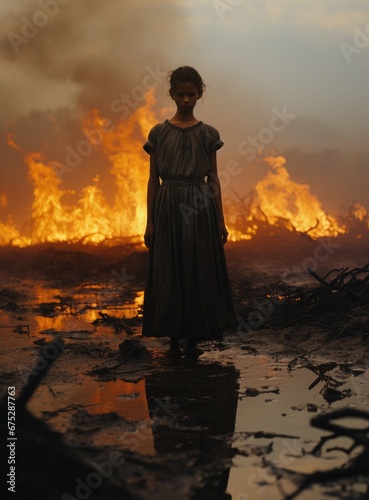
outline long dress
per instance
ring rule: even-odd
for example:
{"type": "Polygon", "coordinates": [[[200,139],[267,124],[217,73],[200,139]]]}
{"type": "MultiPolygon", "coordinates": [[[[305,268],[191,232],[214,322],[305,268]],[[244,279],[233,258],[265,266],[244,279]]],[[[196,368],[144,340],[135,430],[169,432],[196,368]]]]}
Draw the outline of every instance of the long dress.
{"type": "Polygon", "coordinates": [[[179,127],[166,120],[152,128],[143,148],[148,153],[155,151],[158,171],[161,183],[156,195],[153,214],[154,234],[153,250],[149,252],[149,257],[144,297],[144,311],[142,335],[149,337],[170,337],[179,339],[188,338],[199,340],[206,340],[221,337],[227,326],[234,326],[234,309],[214,195],[205,180],[212,172],[211,157],[213,151],[220,149],[223,145],[218,132],[215,128],[200,121],[194,125],[186,128],[179,127]]]}

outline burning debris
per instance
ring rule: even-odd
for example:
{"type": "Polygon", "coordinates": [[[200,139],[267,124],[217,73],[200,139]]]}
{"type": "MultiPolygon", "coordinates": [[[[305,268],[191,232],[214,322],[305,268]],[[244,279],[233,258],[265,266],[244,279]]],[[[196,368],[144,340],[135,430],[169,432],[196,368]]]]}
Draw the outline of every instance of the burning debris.
{"type": "Polygon", "coordinates": [[[317,198],[310,193],[310,185],[296,183],[291,179],[286,167],[286,159],[281,156],[268,156],[263,159],[271,168],[263,179],[257,183],[254,189],[247,196],[242,198],[233,190],[234,198],[229,198],[225,204],[228,222],[231,228],[230,234],[233,241],[241,239],[250,239],[258,233],[281,234],[283,229],[303,235],[308,235],[312,238],[327,236],[335,236],[345,233],[345,227],[332,216],[326,214],[317,198]]]}
{"type": "Polygon", "coordinates": [[[100,117],[97,110],[93,110],[85,120],[82,126],[90,153],[99,146],[112,164],[109,179],[116,192],[111,203],[108,198],[104,192],[98,174],[93,179],[92,184],[83,188],[76,204],[70,203],[77,193],[61,188],[62,177],[81,163],[82,156],[76,164],[76,153],[69,155],[73,166],[59,164],[53,161],[46,161],[41,152],[25,153],[16,145],[13,137],[8,137],[8,144],[23,154],[27,165],[29,178],[34,188],[34,198],[31,210],[31,218],[26,224],[22,233],[18,231],[11,220],[0,224],[0,245],[28,246],[43,242],[62,242],[62,241],[99,244],[107,240],[112,240],[121,238],[139,241],[144,231],[146,219],[146,190],[148,174],[147,164],[143,158],[142,145],[150,129],[157,121],[152,108],[155,101],[152,90],[146,95],[146,103],[132,112],[128,119],[119,123],[115,128],[107,130],[105,120],[100,117]]]}
{"type": "MultiPolygon", "coordinates": [[[[135,243],[142,246],[146,219],[146,190],[148,175],[148,166],[141,149],[151,127],[160,120],[165,109],[154,112],[153,108],[155,101],[153,90],[149,90],[143,105],[133,110],[129,117],[115,126],[109,127],[106,119],[101,117],[98,110],[93,109],[83,122],[81,128],[87,140],[81,142],[81,155],[69,146],[66,164],[61,164],[51,159],[47,160],[40,152],[25,152],[16,143],[16,138],[9,134],[8,145],[22,154],[28,169],[29,179],[33,186],[33,199],[30,218],[19,232],[10,215],[8,220],[0,223],[0,246],[8,245],[22,247],[47,242],[62,242],[98,245],[104,244],[113,245],[125,243],[135,243]],[[61,187],[63,176],[73,174],[82,161],[88,163],[90,154],[95,150],[103,154],[111,166],[108,175],[102,180],[98,174],[93,176],[91,184],[83,187],[79,193],[61,187]]],[[[346,218],[337,218],[325,212],[320,201],[311,192],[310,186],[292,180],[286,166],[286,159],[282,156],[268,156],[263,159],[270,169],[247,196],[239,196],[233,189],[233,196],[225,199],[224,206],[230,241],[249,240],[260,234],[283,237],[289,232],[312,238],[325,237],[335,237],[352,232],[355,238],[362,238],[368,233],[369,216],[364,207],[357,203],[350,207],[346,218]]],[[[9,193],[0,193],[0,208],[6,207],[9,193]]]]}

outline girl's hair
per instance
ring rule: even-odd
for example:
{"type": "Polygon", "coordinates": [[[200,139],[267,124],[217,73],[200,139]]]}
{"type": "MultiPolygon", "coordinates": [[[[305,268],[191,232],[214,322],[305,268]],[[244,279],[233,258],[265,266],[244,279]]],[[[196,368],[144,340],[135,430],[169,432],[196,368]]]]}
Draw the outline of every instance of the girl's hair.
{"type": "Polygon", "coordinates": [[[188,66],[183,66],[171,71],[167,75],[168,82],[169,86],[169,95],[174,92],[176,87],[178,83],[189,82],[193,83],[196,87],[199,93],[200,98],[206,89],[206,86],[203,80],[197,70],[192,67],[188,66]]]}

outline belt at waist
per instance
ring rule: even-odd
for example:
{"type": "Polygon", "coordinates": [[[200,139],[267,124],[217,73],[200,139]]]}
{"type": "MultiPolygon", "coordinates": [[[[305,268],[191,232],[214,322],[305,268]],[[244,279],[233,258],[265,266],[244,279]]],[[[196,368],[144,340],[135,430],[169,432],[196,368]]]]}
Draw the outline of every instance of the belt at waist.
{"type": "Polygon", "coordinates": [[[189,186],[194,185],[201,184],[205,183],[205,181],[202,177],[201,179],[170,179],[164,180],[162,181],[162,185],[180,185],[189,186]]]}

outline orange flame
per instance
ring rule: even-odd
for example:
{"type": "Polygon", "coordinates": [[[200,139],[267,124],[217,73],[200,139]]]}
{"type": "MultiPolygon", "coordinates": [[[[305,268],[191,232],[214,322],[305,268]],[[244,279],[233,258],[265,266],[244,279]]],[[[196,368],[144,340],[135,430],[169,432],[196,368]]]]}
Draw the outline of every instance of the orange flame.
{"type": "MultiPolygon", "coordinates": [[[[76,241],[97,244],[107,239],[118,238],[137,238],[142,245],[146,219],[146,194],[148,174],[148,160],[141,147],[152,126],[159,121],[152,108],[155,103],[154,90],[149,90],[143,105],[133,110],[127,119],[115,124],[101,117],[98,110],[92,110],[81,126],[91,148],[100,148],[110,161],[111,167],[109,173],[115,184],[115,195],[108,201],[100,184],[100,176],[95,176],[91,183],[78,193],[78,202],[70,203],[71,197],[75,192],[61,188],[60,170],[54,162],[46,163],[41,153],[24,154],[28,170],[28,177],[33,186],[34,198],[31,209],[31,218],[25,226],[24,234],[20,234],[11,217],[5,222],[0,222],[0,245],[10,245],[25,246],[43,242],[76,241]]],[[[225,210],[231,241],[250,239],[265,226],[277,228],[281,224],[293,231],[306,232],[313,238],[323,236],[337,236],[348,231],[347,227],[325,212],[316,196],[310,193],[310,186],[292,181],[286,167],[286,159],[281,156],[268,156],[263,160],[271,167],[264,178],[256,184],[248,207],[243,206],[241,216],[225,199],[225,210]]],[[[363,207],[357,204],[352,210],[350,219],[362,221],[369,227],[369,216],[363,207]]],[[[8,145],[22,152],[10,133],[8,137],[8,145]]],[[[0,195],[0,209],[7,205],[6,195],[0,195]]],[[[163,108],[159,113],[167,113],[168,109],[163,108]]]]}
{"type": "Polygon", "coordinates": [[[232,227],[230,232],[231,240],[250,239],[256,234],[260,227],[261,218],[273,227],[283,220],[289,228],[301,232],[308,232],[313,238],[324,236],[336,236],[341,233],[345,233],[345,227],[337,222],[335,218],[325,213],[318,199],[310,193],[310,185],[300,184],[292,180],[285,166],[287,160],[281,156],[268,156],[263,160],[272,168],[255,187],[253,202],[250,207],[247,216],[248,225],[247,230],[242,232],[232,227]]]}
{"type": "MultiPolygon", "coordinates": [[[[26,225],[27,236],[21,236],[12,223],[0,223],[1,243],[23,246],[43,242],[72,241],[81,241],[85,243],[98,243],[106,239],[118,237],[142,237],[146,220],[146,193],[148,174],[148,164],[142,149],[142,145],[150,129],[157,121],[152,107],[156,101],[152,91],[148,91],[144,105],[133,111],[127,120],[109,128],[104,127],[107,121],[100,117],[98,111],[93,110],[83,124],[83,131],[94,147],[100,146],[112,163],[110,173],[114,179],[116,193],[112,202],[108,203],[100,186],[99,176],[95,176],[91,184],[82,189],[77,204],[68,206],[68,198],[74,191],[60,189],[61,179],[54,162],[45,163],[41,153],[31,153],[25,156],[25,161],[28,166],[28,176],[34,187],[34,199],[31,211],[31,219],[26,225]],[[99,132],[97,140],[95,134],[99,132]]],[[[8,136],[8,144],[19,150],[12,137],[8,136]]]]}

